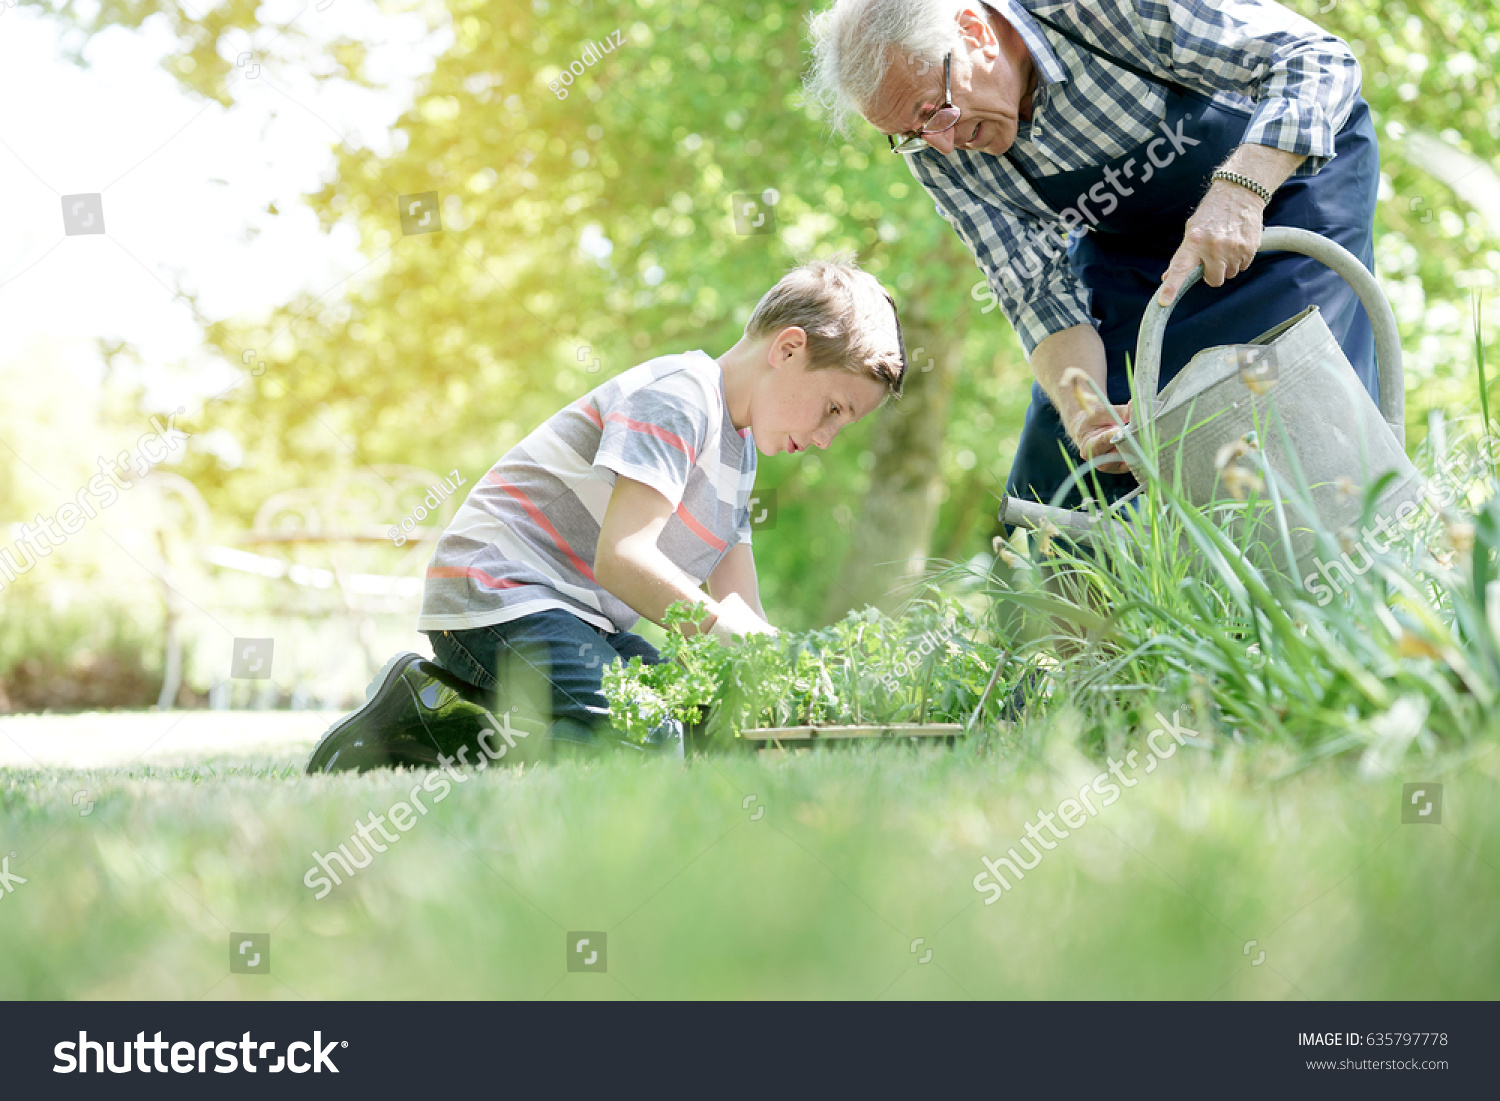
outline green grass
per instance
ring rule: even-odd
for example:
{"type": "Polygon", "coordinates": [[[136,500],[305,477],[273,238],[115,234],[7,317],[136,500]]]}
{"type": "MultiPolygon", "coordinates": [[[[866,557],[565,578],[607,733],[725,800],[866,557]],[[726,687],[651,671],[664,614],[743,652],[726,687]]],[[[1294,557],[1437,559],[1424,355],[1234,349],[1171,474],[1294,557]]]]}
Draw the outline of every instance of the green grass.
{"type": "Polygon", "coordinates": [[[1287,752],[1218,739],[1212,748],[1184,748],[1055,849],[993,906],[971,886],[982,856],[1002,854],[1040,809],[1051,809],[1099,770],[1078,748],[1084,724],[1065,708],[1012,743],[924,752],[893,747],[763,758],[567,763],[475,775],[414,824],[400,842],[319,902],[302,882],[311,856],[348,838],[355,818],[386,809],[411,789],[411,774],[304,778],[292,759],[196,769],[5,773],[0,829],[22,883],[0,903],[0,997],[9,998],[1310,998],[1494,998],[1500,989],[1500,809],[1496,731],[1478,732],[1464,753],[1405,765],[1398,775],[1362,780],[1351,762],[1318,764],[1284,780],[1287,752]],[[1442,825],[1400,825],[1402,780],[1445,782],[1442,825]],[[272,977],[228,974],[230,932],[272,932],[272,977]],[[564,943],[568,930],[608,932],[608,974],[568,974],[564,943]],[[85,786],[97,801],[87,817],[70,800],[85,786]]]}
{"type": "MultiPolygon", "coordinates": [[[[1034,559],[948,574],[990,652],[1009,655],[997,700],[1039,675],[1025,720],[1012,729],[991,709],[955,750],[882,745],[774,756],[722,753],[679,762],[618,757],[474,773],[410,825],[399,842],[321,900],[303,883],[312,855],[348,841],[356,820],[405,800],[420,774],[303,777],[301,754],[166,770],[0,769],[0,854],[25,881],[0,898],[0,998],[1125,998],[1492,999],[1500,990],[1500,580],[1500,499],[1484,463],[1471,463],[1449,511],[1381,554],[1341,597],[1325,603],[1260,569],[1218,526],[1163,484],[1152,491],[1137,534],[1115,533],[1090,558],[1036,545],[1034,559]],[[983,863],[1019,845],[1028,822],[1073,796],[1113,760],[1145,755],[1158,710],[1200,734],[1124,790],[997,899],[973,885],[983,863]],[[271,933],[271,976],[230,974],[231,933],[271,933]],[[564,939],[571,930],[607,933],[607,974],[569,973],[564,939]],[[1403,784],[1442,785],[1441,821],[1402,824],[1403,784]],[[1049,561],[1075,571],[1078,589],[1060,595],[1041,578],[1049,561]],[[97,802],[86,815],[73,797],[85,787],[97,802]]],[[[825,665],[829,685],[858,684],[853,661],[825,665]]]]}

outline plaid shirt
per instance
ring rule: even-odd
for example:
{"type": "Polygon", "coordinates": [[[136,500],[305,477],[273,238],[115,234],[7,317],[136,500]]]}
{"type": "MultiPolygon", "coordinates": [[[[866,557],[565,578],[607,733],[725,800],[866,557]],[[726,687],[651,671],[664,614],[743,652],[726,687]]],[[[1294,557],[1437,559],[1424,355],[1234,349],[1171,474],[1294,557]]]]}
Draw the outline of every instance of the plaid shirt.
{"type": "MultiPolygon", "coordinates": [[[[1346,43],[1270,0],[1082,0],[1073,3],[988,0],[1020,33],[1039,71],[1031,120],[1021,121],[1010,154],[1035,178],[1107,163],[1162,133],[1167,90],[1082,49],[1030,17],[1031,9],[1114,57],[1210,97],[1215,104],[1251,113],[1242,142],[1273,147],[1308,157],[1294,175],[1312,176],[1335,154],[1335,137],[1356,103],[1361,79],[1358,64],[1346,43]]],[[[974,254],[996,299],[1019,335],[1028,358],[1038,342],[1055,332],[1092,322],[1088,291],[1071,272],[1065,251],[1057,247],[1057,216],[1006,158],[956,148],[947,157],[929,147],[908,156],[909,167],[974,254]]]]}

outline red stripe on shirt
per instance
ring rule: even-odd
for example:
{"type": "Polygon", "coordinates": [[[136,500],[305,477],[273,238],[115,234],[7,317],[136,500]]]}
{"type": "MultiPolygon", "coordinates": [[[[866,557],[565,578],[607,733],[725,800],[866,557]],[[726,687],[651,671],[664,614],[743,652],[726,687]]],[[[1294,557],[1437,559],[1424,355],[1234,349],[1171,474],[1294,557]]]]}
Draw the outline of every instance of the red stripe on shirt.
{"type": "Polygon", "coordinates": [[[584,397],[574,406],[598,427],[602,429],[603,425],[603,420],[599,412],[588,398],[584,397]]]}
{"type": "Polygon", "coordinates": [[[506,578],[498,578],[480,569],[473,567],[430,567],[425,575],[430,579],[467,577],[482,582],[488,587],[498,589],[525,587],[526,583],[506,578]]]}
{"type": "Polygon", "coordinates": [[[715,550],[722,551],[727,548],[727,543],[720,539],[698,522],[684,506],[680,504],[675,511],[677,515],[690,530],[715,550]]]}
{"type": "Polygon", "coordinates": [[[619,423],[631,430],[647,434],[662,440],[687,455],[690,461],[696,464],[696,451],[694,447],[679,436],[666,430],[658,425],[637,421],[618,413],[611,413],[604,419],[619,423]]]}
{"type": "Polygon", "coordinates": [[[485,476],[487,481],[500,487],[517,501],[536,525],[548,534],[557,548],[589,582],[596,583],[592,569],[570,546],[546,517],[518,487],[492,471],[485,476]]]}

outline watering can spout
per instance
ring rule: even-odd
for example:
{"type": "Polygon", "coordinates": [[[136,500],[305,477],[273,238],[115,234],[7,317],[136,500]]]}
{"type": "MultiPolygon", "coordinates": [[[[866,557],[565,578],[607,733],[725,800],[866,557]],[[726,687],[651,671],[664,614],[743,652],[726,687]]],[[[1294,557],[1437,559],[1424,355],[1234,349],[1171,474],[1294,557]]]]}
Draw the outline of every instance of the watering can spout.
{"type": "Polygon", "coordinates": [[[1044,531],[1051,527],[1061,536],[1090,543],[1100,531],[1100,521],[1111,519],[1122,510],[1118,507],[1124,505],[1140,493],[1137,489],[1118,501],[1107,511],[1090,513],[1045,505],[1033,500],[1006,495],[1000,501],[999,518],[1002,523],[1032,530],[1044,531]]]}

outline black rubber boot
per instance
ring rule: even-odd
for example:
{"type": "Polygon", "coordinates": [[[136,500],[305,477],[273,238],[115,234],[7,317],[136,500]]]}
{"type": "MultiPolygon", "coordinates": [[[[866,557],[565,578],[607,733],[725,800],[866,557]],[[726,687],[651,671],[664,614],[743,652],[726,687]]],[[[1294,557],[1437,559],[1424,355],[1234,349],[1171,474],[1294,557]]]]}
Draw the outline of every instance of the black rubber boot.
{"type": "Polygon", "coordinates": [[[526,737],[545,728],[507,715],[495,719],[493,698],[416,653],[405,652],[391,659],[367,689],[367,703],[331,727],[314,751],[306,770],[311,773],[391,767],[437,768],[444,757],[465,764],[484,764],[503,756],[515,743],[514,736],[526,737]]]}
{"type": "Polygon", "coordinates": [[[1014,724],[1022,722],[1025,718],[1029,704],[1038,694],[1042,685],[1043,678],[1040,670],[1033,668],[1025,673],[1019,680],[1005,704],[1001,708],[999,714],[1000,720],[1014,724]]]}

